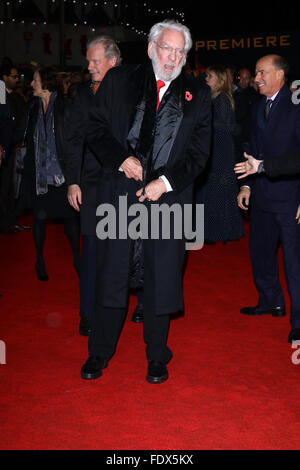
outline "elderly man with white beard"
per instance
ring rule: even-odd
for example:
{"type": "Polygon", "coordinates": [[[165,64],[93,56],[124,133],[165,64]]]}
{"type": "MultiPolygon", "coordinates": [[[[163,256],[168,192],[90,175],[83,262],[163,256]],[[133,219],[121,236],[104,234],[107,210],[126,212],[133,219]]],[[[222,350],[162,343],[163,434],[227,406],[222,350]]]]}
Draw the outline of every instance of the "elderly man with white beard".
{"type": "MultiPolygon", "coordinates": [[[[192,204],[193,198],[193,182],[204,169],[210,152],[210,133],[211,105],[209,88],[198,80],[181,72],[192,44],[189,28],[179,23],[167,20],[152,26],[148,40],[148,55],[151,62],[145,65],[126,65],[110,70],[105,76],[92,111],[88,141],[90,148],[104,168],[103,175],[98,185],[98,208],[104,204],[111,204],[118,210],[120,198],[126,196],[129,209],[139,204],[147,207],[149,215],[153,204],[166,206],[192,204]]],[[[144,318],[143,329],[148,365],[146,379],[149,383],[162,383],[168,379],[167,363],[172,359],[172,352],[167,343],[170,315],[183,310],[182,273],[185,251],[185,237],[175,237],[176,227],[171,222],[169,238],[165,238],[160,231],[156,237],[130,237],[122,225],[123,215],[118,213],[117,237],[111,234],[98,238],[96,307],[92,323],[92,333],[89,339],[89,356],[81,369],[81,378],[86,379],[95,379],[101,376],[103,370],[114,353],[127,311],[129,288],[144,287],[144,318]]],[[[151,227],[150,215],[146,222],[151,227]]]]}

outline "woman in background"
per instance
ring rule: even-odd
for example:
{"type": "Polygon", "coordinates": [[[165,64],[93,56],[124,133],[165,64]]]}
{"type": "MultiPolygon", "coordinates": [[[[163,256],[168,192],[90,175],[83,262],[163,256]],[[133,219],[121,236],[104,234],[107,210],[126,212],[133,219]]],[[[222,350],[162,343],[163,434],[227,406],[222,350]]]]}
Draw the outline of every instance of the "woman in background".
{"type": "Polygon", "coordinates": [[[20,202],[23,209],[32,208],[34,217],[32,230],[36,252],[36,262],[35,267],[37,276],[40,281],[48,281],[48,276],[43,255],[47,218],[64,219],[65,231],[72,249],[74,266],[79,275],[79,262],[80,240],[79,220],[76,212],[69,204],[67,198],[67,187],[64,176],[65,161],[64,156],[64,138],[68,117],[68,101],[57,92],[58,88],[57,74],[55,69],[51,67],[41,67],[35,71],[32,84],[34,98],[27,104],[17,130],[17,140],[21,141],[26,133],[27,150],[24,160],[24,168],[20,192],[20,202]]]}
{"type": "Polygon", "coordinates": [[[244,235],[242,216],[238,207],[237,202],[238,187],[233,168],[235,161],[235,149],[233,136],[237,128],[235,119],[234,106],[230,83],[226,72],[226,68],[222,66],[211,66],[207,68],[206,77],[206,83],[210,85],[213,105],[213,131],[211,156],[204,179],[199,180],[199,188],[197,198],[197,202],[204,203],[204,238],[206,243],[210,244],[220,241],[224,242],[238,240],[244,235]]]}

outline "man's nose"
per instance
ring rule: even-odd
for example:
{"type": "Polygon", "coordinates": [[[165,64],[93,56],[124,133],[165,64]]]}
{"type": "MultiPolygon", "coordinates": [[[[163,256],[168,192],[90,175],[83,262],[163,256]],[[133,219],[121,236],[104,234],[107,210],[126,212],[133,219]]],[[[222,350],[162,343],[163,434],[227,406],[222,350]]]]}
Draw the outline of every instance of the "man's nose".
{"type": "Polygon", "coordinates": [[[169,58],[171,58],[171,60],[175,61],[176,59],[176,51],[177,50],[173,49],[169,52],[169,58]]]}

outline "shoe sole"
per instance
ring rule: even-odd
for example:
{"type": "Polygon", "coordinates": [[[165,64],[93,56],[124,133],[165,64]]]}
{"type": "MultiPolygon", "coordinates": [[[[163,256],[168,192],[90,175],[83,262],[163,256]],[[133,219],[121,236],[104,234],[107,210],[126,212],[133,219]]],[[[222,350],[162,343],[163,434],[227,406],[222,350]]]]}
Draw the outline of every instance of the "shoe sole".
{"type": "Polygon", "coordinates": [[[82,379],[91,380],[96,379],[102,376],[103,372],[102,374],[103,369],[107,368],[108,364],[108,362],[106,362],[103,366],[103,368],[99,369],[97,372],[93,373],[86,373],[81,370],[81,377],[82,379]]]}
{"type": "Polygon", "coordinates": [[[286,313],[278,313],[280,314],[270,312],[254,313],[248,313],[240,311],[240,313],[245,315],[252,316],[259,316],[268,314],[273,316],[274,317],[282,317],[286,316],[286,313]]]}
{"type": "Polygon", "coordinates": [[[101,370],[97,372],[92,374],[90,373],[86,373],[82,371],[81,372],[81,378],[87,380],[91,380],[99,378],[101,375],[102,377],[102,368],[101,370]]]}
{"type": "Polygon", "coordinates": [[[165,382],[168,378],[168,374],[165,374],[165,375],[158,377],[156,377],[148,375],[147,374],[146,379],[149,383],[154,384],[159,384],[165,382]]]}

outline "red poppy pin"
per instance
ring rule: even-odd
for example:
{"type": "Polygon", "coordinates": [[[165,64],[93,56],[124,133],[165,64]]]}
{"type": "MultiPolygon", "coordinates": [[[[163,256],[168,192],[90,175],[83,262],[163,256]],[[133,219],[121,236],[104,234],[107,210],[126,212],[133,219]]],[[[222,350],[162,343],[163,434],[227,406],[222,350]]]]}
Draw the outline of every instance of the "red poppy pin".
{"type": "Polygon", "coordinates": [[[186,91],[185,98],[187,101],[191,101],[193,97],[191,93],[188,91],[186,91]]]}

